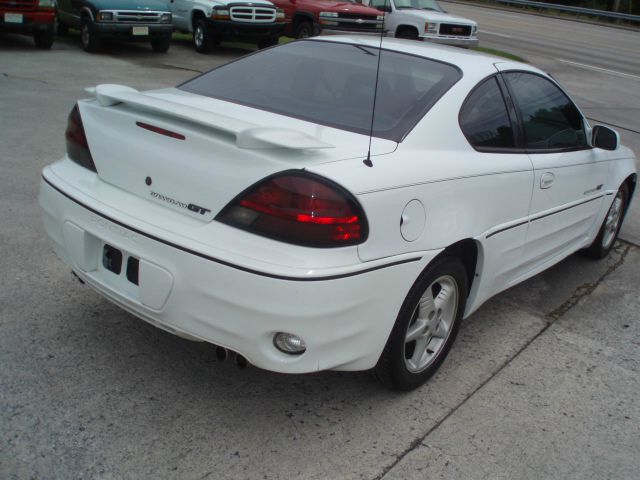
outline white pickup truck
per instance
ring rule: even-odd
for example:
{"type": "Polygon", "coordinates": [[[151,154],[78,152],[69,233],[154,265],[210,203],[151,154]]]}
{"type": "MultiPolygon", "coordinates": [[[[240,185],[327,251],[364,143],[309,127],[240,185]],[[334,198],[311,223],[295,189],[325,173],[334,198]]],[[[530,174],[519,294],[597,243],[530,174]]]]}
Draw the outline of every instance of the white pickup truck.
{"type": "Polygon", "coordinates": [[[384,28],[388,35],[403,38],[428,41],[458,46],[469,47],[478,45],[477,32],[478,28],[477,23],[471,20],[450,15],[443,10],[436,0],[369,0],[369,5],[385,12],[384,28]]]}
{"type": "Polygon", "coordinates": [[[169,6],[172,12],[174,29],[180,31],[193,34],[193,43],[196,50],[201,53],[207,53],[222,40],[237,40],[255,43],[261,48],[277,44],[280,35],[285,26],[285,16],[284,11],[274,6],[270,1],[262,0],[239,1],[233,0],[170,0],[169,6]]]}

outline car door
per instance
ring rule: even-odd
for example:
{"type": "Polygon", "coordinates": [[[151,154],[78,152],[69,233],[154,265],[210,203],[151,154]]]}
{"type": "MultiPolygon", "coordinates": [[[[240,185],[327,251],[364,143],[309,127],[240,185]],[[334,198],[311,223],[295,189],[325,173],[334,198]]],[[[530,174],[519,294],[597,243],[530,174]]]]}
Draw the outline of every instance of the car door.
{"type": "Polygon", "coordinates": [[[506,87],[501,77],[497,74],[484,80],[476,86],[466,99],[460,112],[459,119],[460,126],[467,140],[476,151],[476,161],[486,165],[492,165],[497,173],[491,176],[493,193],[485,199],[476,199],[477,216],[487,215],[485,209],[489,206],[497,211],[510,213],[499,223],[494,225],[479,239],[483,248],[483,260],[482,277],[477,291],[472,293],[476,301],[470,302],[477,305],[491,296],[511,286],[522,273],[523,251],[526,238],[533,180],[533,168],[528,154],[521,148],[516,114],[512,103],[508,101],[506,87]]]}
{"type": "Polygon", "coordinates": [[[590,130],[582,114],[565,93],[550,79],[537,73],[521,71],[511,71],[502,73],[518,112],[523,144],[532,162],[535,176],[523,262],[526,277],[548,267],[584,245],[596,221],[602,207],[604,187],[608,177],[608,157],[604,151],[589,147],[590,130]]]}
{"type": "Polygon", "coordinates": [[[394,7],[393,0],[372,0],[363,3],[377,9],[385,15],[384,22],[384,30],[388,36],[394,36],[398,25],[398,13],[394,7]]]}
{"type": "Polygon", "coordinates": [[[168,4],[169,8],[172,13],[172,22],[175,28],[186,31],[191,31],[190,18],[189,12],[193,2],[189,0],[171,0],[168,4]]]}

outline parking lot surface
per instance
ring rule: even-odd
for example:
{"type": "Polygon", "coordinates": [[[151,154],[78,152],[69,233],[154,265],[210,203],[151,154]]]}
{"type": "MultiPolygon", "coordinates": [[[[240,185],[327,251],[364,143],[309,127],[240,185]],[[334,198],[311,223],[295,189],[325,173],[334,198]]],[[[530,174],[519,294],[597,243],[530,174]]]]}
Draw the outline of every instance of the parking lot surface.
{"type": "MultiPolygon", "coordinates": [[[[98,56],[81,52],[77,38],[60,40],[49,53],[32,49],[30,38],[0,36],[0,142],[1,146],[0,279],[0,475],[4,478],[326,478],[633,478],[640,467],[640,408],[636,397],[640,384],[639,318],[640,248],[620,241],[609,258],[598,263],[577,255],[491,300],[466,321],[448,359],[435,377],[421,389],[405,394],[384,391],[368,374],[326,372],[310,375],[286,376],[218,361],[211,345],[183,340],[136,319],[78,283],[50,250],[40,223],[37,195],[41,167],[63,155],[65,119],[76,99],[87,95],[83,88],[101,83],[120,83],[143,89],[173,85],[247,52],[227,45],[213,55],[197,55],[188,44],[175,43],[167,55],[153,54],[146,44],[114,46],[98,56]]],[[[516,51],[557,76],[592,117],[624,127],[623,140],[640,154],[638,119],[640,73],[632,66],[624,72],[637,78],[592,71],[557,61],[512,42],[516,51]]],[[[625,238],[640,245],[637,199],[625,229],[625,238]]],[[[481,41],[509,50],[497,37],[481,41]]],[[[606,29],[613,44],[620,30],[606,29]]],[[[452,4],[450,10],[471,8],[452,4]]]]}

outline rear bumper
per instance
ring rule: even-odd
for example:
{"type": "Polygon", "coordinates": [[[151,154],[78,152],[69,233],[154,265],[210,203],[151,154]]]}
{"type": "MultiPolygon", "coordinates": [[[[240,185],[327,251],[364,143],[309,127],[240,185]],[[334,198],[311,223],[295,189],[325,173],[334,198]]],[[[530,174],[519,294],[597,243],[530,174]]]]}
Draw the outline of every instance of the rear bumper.
{"type": "MultiPolygon", "coordinates": [[[[125,214],[83,194],[55,174],[50,166],[44,170],[39,199],[42,210],[44,226],[56,253],[91,287],[129,312],[169,332],[198,338],[240,353],[257,367],[285,373],[302,373],[328,369],[345,370],[365,370],[375,365],[390,333],[401,305],[413,282],[425,266],[438,252],[425,252],[386,259],[382,262],[335,268],[329,273],[292,276],[283,275],[282,267],[259,271],[229,262],[220,252],[193,251],[163,237],[163,229],[131,227],[125,214]],[[105,268],[101,261],[105,243],[123,252],[125,266],[129,256],[140,260],[138,286],[127,280],[125,267],[119,276],[105,268]],[[278,332],[294,333],[304,339],[308,350],[300,356],[285,355],[273,346],[273,335],[278,332]]],[[[132,195],[131,202],[148,202],[132,195]]]]}
{"type": "Polygon", "coordinates": [[[12,14],[14,12],[8,11],[0,10],[0,31],[9,32],[14,32],[31,33],[37,30],[46,30],[54,28],[55,16],[55,11],[37,12],[15,12],[17,14],[22,16],[22,21],[19,23],[11,22],[7,22],[5,18],[5,13],[12,14]]]}

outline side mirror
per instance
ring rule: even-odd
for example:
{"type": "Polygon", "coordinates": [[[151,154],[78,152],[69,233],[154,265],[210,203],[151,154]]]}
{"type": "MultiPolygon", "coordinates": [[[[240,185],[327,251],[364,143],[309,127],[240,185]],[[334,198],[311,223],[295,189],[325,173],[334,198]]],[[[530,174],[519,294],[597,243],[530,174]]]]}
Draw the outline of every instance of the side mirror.
{"type": "Polygon", "coordinates": [[[619,134],[614,130],[604,126],[598,125],[592,128],[592,144],[594,147],[604,149],[604,150],[613,151],[617,149],[620,143],[619,134]]]}
{"type": "Polygon", "coordinates": [[[392,12],[391,6],[389,5],[384,5],[382,6],[375,7],[380,11],[385,12],[392,12]]]}

